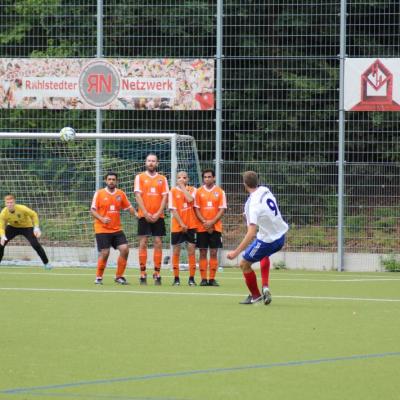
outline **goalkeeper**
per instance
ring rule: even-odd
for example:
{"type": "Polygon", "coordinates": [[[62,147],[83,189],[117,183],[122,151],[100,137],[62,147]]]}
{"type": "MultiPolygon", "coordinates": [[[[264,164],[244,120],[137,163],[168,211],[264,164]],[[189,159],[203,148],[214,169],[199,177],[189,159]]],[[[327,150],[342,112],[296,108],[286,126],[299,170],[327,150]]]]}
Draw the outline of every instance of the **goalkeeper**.
{"type": "Polygon", "coordinates": [[[0,262],[2,261],[5,246],[15,237],[19,235],[23,235],[28,240],[30,244],[40,257],[44,265],[45,269],[51,269],[48,258],[43,248],[37,239],[42,235],[39,226],[39,221],[38,214],[33,210],[24,205],[16,204],[16,200],[14,194],[9,194],[4,197],[5,202],[5,206],[0,214],[0,262]]]}

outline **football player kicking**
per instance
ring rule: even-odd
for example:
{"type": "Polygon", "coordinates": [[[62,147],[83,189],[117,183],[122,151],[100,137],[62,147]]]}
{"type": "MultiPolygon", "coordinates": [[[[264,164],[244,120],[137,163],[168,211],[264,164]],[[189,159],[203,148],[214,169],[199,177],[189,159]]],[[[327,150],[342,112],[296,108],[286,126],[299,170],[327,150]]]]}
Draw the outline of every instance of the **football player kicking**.
{"type": "Polygon", "coordinates": [[[129,252],[129,246],[125,235],[121,228],[121,223],[120,216],[121,210],[128,210],[132,216],[136,216],[136,212],[129,201],[125,193],[117,187],[118,178],[117,173],[111,171],[106,174],[105,179],[106,187],[97,191],[94,196],[91,206],[91,213],[94,218],[94,227],[97,246],[99,253],[95,284],[102,284],[104,272],[110,252],[110,247],[119,250],[119,256],[117,262],[117,266],[115,282],[122,285],[126,285],[128,283],[124,275],[127,263],[129,252]]]}
{"type": "Polygon", "coordinates": [[[276,199],[269,189],[264,186],[258,186],[258,176],[256,172],[252,171],[248,171],[243,174],[243,181],[246,191],[250,194],[245,205],[245,213],[247,224],[247,233],[237,248],[227,254],[227,258],[231,260],[235,258],[243,251],[240,267],[242,270],[245,281],[250,293],[240,304],[253,304],[262,302],[266,305],[271,304],[271,294],[269,288],[269,281],[270,261],[269,256],[277,252],[283,247],[285,240],[285,234],[288,230],[288,226],[281,216],[276,199]],[[262,293],[260,293],[257,283],[257,277],[251,265],[260,260],[260,266],[262,282],[262,293]]]}

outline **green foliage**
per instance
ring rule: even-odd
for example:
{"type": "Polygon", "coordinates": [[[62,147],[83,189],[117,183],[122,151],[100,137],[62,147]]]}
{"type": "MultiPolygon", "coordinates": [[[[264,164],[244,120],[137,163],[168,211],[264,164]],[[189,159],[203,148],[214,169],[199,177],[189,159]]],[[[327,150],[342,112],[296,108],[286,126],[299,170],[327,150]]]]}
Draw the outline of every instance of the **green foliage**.
{"type": "Polygon", "coordinates": [[[379,208],[374,208],[374,221],[371,225],[375,228],[383,231],[387,233],[393,233],[400,224],[399,214],[398,213],[399,209],[395,207],[390,208],[388,207],[383,207],[379,208]]]}
{"type": "Polygon", "coordinates": [[[45,58],[46,57],[63,58],[72,57],[76,53],[75,48],[77,48],[78,44],[74,42],[69,41],[60,39],[57,44],[54,39],[48,39],[48,47],[44,50],[32,50],[31,57],[41,58],[41,57],[45,58]]]}
{"type": "Polygon", "coordinates": [[[400,272],[400,259],[399,255],[391,254],[391,255],[383,257],[380,258],[381,265],[386,271],[391,272],[400,272]]]}
{"type": "Polygon", "coordinates": [[[395,249],[399,249],[399,241],[397,237],[392,233],[388,233],[382,230],[377,230],[375,229],[372,233],[372,237],[366,244],[367,248],[377,249],[381,252],[388,252],[395,251],[395,249]]]}
{"type": "Polygon", "coordinates": [[[6,32],[0,33],[0,43],[1,45],[5,45],[13,43],[17,43],[21,42],[24,38],[26,34],[26,32],[30,29],[30,25],[28,24],[19,24],[21,25],[14,26],[11,28],[6,32]]]}
{"type": "Polygon", "coordinates": [[[394,232],[399,223],[399,218],[397,217],[383,217],[373,223],[373,227],[379,229],[383,230],[385,232],[389,233],[394,232]]]}
{"type": "Polygon", "coordinates": [[[311,249],[324,248],[326,249],[332,246],[332,240],[329,238],[328,231],[320,227],[316,227],[308,226],[303,227],[291,226],[290,230],[288,231],[287,238],[288,243],[290,243],[291,247],[308,247],[311,249]]]}
{"type": "Polygon", "coordinates": [[[274,262],[273,264],[273,268],[276,270],[283,270],[287,269],[287,267],[285,261],[281,260],[277,262],[274,262]]]}
{"type": "Polygon", "coordinates": [[[358,233],[366,228],[366,217],[361,215],[356,215],[354,216],[346,216],[345,219],[345,228],[350,234],[353,233],[358,233]]]}

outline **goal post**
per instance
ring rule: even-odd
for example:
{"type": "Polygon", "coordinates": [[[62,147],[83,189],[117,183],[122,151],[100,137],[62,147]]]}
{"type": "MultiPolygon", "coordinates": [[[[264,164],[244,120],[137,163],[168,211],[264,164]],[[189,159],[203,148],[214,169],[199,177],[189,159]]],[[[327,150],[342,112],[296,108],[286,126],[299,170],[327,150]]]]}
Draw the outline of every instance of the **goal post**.
{"type": "MultiPolygon", "coordinates": [[[[68,142],[61,141],[58,133],[34,133],[0,132],[0,156],[1,202],[6,193],[14,193],[18,204],[24,204],[38,212],[42,231],[41,241],[52,263],[57,266],[94,266],[97,259],[97,251],[94,245],[93,219],[89,211],[92,198],[96,188],[96,175],[112,170],[119,174],[119,188],[125,191],[134,205],[133,183],[135,175],[144,170],[144,161],[147,153],[155,153],[159,158],[159,172],[166,176],[170,186],[175,186],[177,170],[187,170],[191,185],[198,186],[201,182],[201,174],[195,139],[188,135],[164,133],[77,133],[75,140],[68,142]],[[96,151],[96,142],[99,138],[102,142],[102,153],[99,161],[96,151]],[[101,167],[100,172],[96,165],[100,163],[101,167]]],[[[40,259],[23,238],[18,237],[7,245],[2,264],[41,265],[40,259]]],[[[137,220],[124,212],[122,216],[123,229],[128,239],[131,249],[128,263],[128,267],[137,267],[137,220]]],[[[164,241],[164,247],[169,248],[169,227],[170,215],[166,213],[167,236],[164,241]]],[[[109,265],[115,264],[116,255],[113,251],[109,265]]]]}

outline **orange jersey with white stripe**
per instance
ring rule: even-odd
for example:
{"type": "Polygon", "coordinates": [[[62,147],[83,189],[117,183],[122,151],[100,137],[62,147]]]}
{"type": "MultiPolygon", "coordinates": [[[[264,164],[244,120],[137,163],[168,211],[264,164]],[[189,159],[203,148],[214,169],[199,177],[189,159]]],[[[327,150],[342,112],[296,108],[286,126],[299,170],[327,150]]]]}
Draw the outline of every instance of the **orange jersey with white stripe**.
{"type": "MultiPolygon", "coordinates": [[[[194,209],[194,201],[188,202],[182,190],[178,187],[174,187],[169,191],[168,208],[171,210],[176,210],[182,221],[189,229],[197,229],[198,225],[198,220],[195,214],[194,209]]],[[[172,215],[171,222],[171,232],[181,232],[182,230],[181,226],[176,219],[172,215]]],[[[194,198],[196,194],[196,189],[190,186],[186,186],[186,189],[194,198]]]]}
{"type": "MultiPolygon", "coordinates": [[[[196,190],[195,202],[194,206],[199,209],[201,214],[205,219],[210,220],[214,218],[218,213],[221,209],[226,209],[227,205],[225,192],[219,187],[215,185],[210,189],[207,189],[204,185],[196,190]]],[[[217,232],[222,232],[222,221],[221,219],[215,223],[214,228],[217,232]]],[[[200,232],[205,232],[206,230],[200,222],[197,231],[200,232]]]]}
{"type": "Polygon", "coordinates": [[[112,220],[108,224],[104,224],[96,218],[94,220],[94,227],[95,233],[113,233],[121,230],[121,225],[120,214],[121,210],[127,210],[132,206],[125,193],[121,190],[117,189],[112,193],[107,190],[106,188],[96,191],[92,201],[91,208],[95,210],[100,215],[103,217],[108,217],[112,220]]]}
{"type": "MultiPolygon", "coordinates": [[[[144,205],[148,213],[152,214],[156,213],[159,209],[161,205],[162,201],[164,195],[168,194],[169,190],[168,183],[166,177],[158,173],[152,176],[146,172],[136,175],[134,183],[134,193],[140,193],[143,200],[144,205]]],[[[142,210],[139,208],[138,214],[139,218],[144,217],[142,210]]],[[[160,217],[164,217],[163,211],[160,217]]]]}

